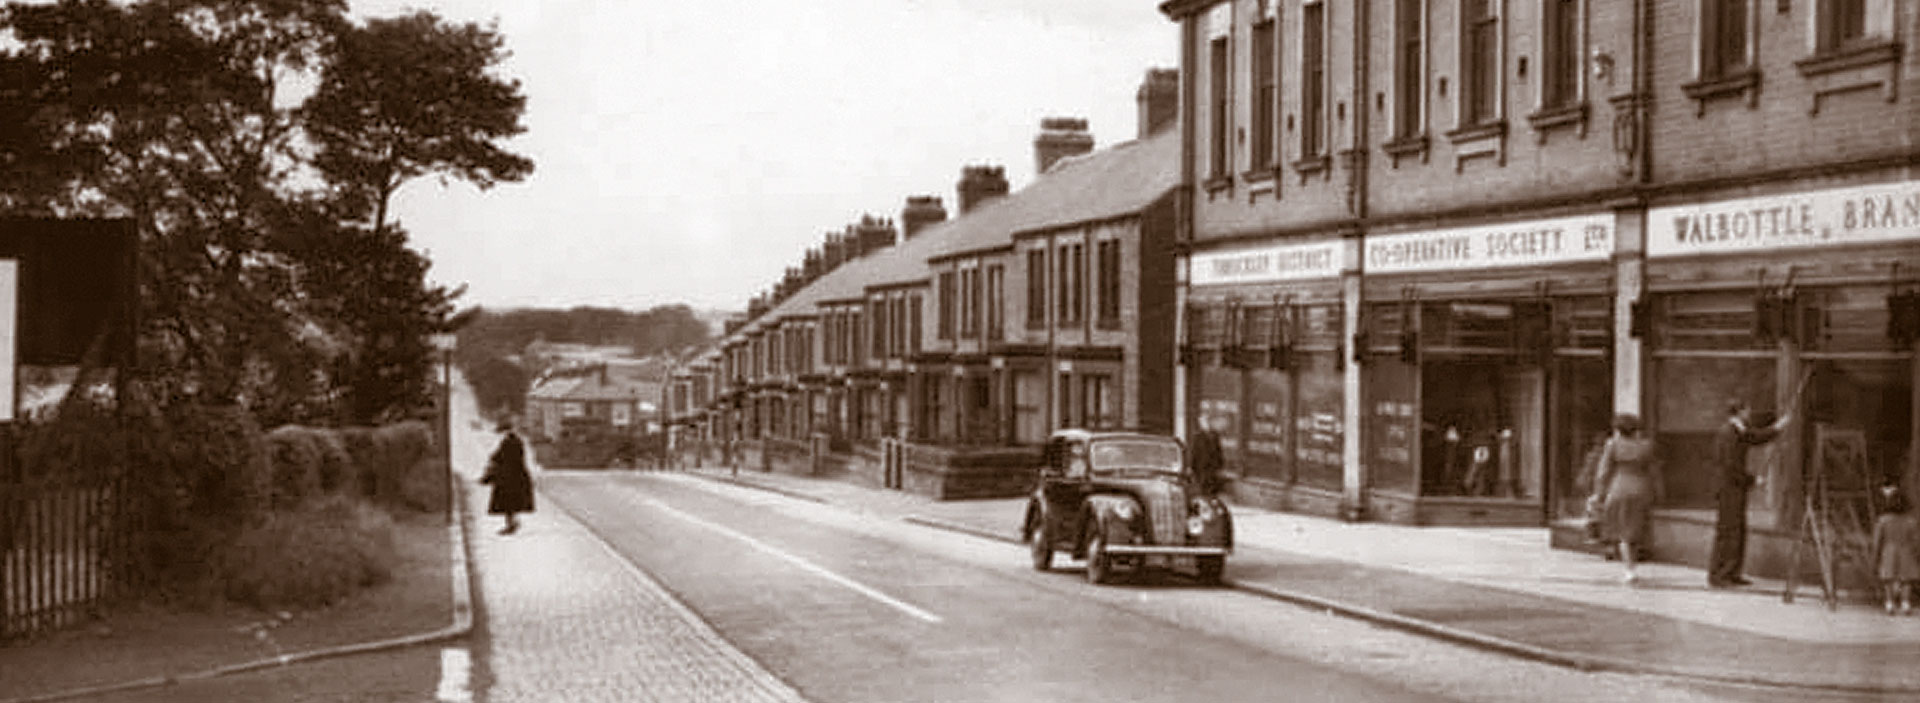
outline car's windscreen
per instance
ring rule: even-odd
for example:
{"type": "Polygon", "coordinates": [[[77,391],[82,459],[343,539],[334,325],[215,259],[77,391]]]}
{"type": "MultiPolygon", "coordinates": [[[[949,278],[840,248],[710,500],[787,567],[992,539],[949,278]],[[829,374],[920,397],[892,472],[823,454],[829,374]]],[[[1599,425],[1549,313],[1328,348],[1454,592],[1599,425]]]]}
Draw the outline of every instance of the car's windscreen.
{"type": "Polygon", "coordinates": [[[1092,467],[1097,471],[1116,471],[1133,470],[1172,473],[1180,473],[1182,460],[1181,449],[1177,443],[1170,441],[1115,439],[1094,442],[1091,449],[1092,467]]]}

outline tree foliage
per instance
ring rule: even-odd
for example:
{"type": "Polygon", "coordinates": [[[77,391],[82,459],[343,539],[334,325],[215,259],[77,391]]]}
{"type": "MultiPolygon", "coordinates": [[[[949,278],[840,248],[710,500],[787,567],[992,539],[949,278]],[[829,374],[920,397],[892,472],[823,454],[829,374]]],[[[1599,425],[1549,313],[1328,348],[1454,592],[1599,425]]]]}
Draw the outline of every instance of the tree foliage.
{"type": "Polygon", "coordinates": [[[7,3],[0,10],[0,214],[128,217],[141,236],[141,374],[163,396],[242,404],[267,424],[321,420],[377,421],[419,407],[432,360],[424,337],[441,329],[456,293],[426,285],[426,260],[406,246],[405,229],[388,226],[384,203],[405,179],[435,172],[485,185],[525,178],[532,164],[495,143],[519,131],[524,102],[517,83],[490,75],[504,55],[502,38],[492,29],[447,23],[427,12],[358,24],[348,18],[346,0],[63,0],[7,3]],[[303,100],[292,86],[319,81],[321,88],[303,100]]]}
{"type": "Polygon", "coordinates": [[[371,211],[374,230],[384,229],[388,204],[397,189],[410,179],[433,173],[458,177],[485,188],[501,181],[519,181],[532,172],[532,161],[498,147],[496,141],[521,133],[525,100],[516,81],[499,79],[488,72],[504,58],[504,40],[495,30],[472,24],[450,24],[424,11],[389,19],[376,19],[339,36],[334,57],[324,71],[322,84],[304,112],[319,149],[316,165],[335,183],[343,184],[343,197],[360,212],[371,211]]]}

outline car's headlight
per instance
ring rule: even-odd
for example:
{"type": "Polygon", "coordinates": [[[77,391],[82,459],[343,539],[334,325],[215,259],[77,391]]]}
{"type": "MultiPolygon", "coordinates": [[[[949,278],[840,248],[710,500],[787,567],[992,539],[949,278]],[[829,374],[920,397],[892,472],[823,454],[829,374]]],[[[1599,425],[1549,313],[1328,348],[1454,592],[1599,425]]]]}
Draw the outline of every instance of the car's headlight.
{"type": "Polygon", "coordinates": [[[1203,533],[1207,523],[1198,515],[1188,517],[1187,527],[1190,536],[1197,536],[1203,533]]]}
{"type": "Polygon", "coordinates": [[[1114,516],[1119,519],[1125,521],[1131,520],[1135,517],[1136,511],[1134,504],[1130,502],[1123,501],[1114,503],[1113,512],[1114,516]]]}
{"type": "Polygon", "coordinates": [[[1197,517],[1200,521],[1207,522],[1213,521],[1217,516],[1217,512],[1211,501],[1200,499],[1196,499],[1191,503],[1190,515],[1197,517]]]}

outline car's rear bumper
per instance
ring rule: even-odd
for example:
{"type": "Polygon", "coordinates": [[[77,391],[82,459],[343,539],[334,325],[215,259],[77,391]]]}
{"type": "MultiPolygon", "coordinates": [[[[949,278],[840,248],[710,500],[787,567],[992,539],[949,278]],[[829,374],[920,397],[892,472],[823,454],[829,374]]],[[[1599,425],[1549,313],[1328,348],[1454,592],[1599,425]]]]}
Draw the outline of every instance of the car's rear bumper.
{"type": "Polygon", "coordinates": [[[1105,547],[1105,552],[1110,555],[1131,555],[1197,556],[1226,556],[1232,552],[1228,547],[1208,546],[1127,545],[1110,544],[1105,547]]]}

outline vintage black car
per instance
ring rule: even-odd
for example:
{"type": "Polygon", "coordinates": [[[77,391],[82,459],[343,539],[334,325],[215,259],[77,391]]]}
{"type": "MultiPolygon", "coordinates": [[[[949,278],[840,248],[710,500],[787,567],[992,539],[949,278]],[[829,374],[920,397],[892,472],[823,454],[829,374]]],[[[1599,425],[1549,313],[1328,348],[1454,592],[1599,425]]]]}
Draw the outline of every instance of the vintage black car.
{"type": "Polygon", "coordinates": [[[1177,438],[1157,434],[1069,429],[1053,433],[1044,448],[1037,485],[1028,504],[1021,534],[1030,545],[1034,569],[1050,570],[1056,550],[1086,561],[1086,576],[1091,583],[1108,583],[1116,567],[1173,566],[1190,563],[1198,578],[1205,583],[1218,583],[1233,542],[1232,519],[1225,505],[1217,498],[1200,493],[1186,467],[1184,447],[1177,438]]]}

